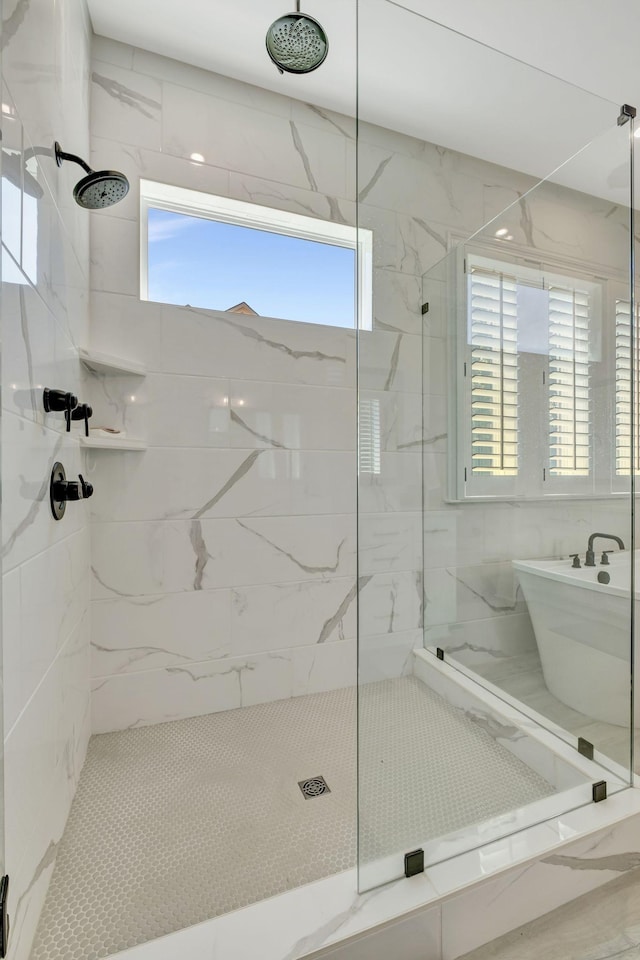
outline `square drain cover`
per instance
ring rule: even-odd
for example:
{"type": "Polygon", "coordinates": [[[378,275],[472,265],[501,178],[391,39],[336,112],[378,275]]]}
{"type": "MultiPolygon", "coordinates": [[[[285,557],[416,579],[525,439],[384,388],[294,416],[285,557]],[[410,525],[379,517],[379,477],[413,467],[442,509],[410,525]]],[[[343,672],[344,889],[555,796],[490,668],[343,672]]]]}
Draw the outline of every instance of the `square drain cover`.
{"type": "Polygon", "coordinates": [[[314,798],[331,792],[329,787],[323,776],[317,776],[297,783],[305,799],[314,798]]]}

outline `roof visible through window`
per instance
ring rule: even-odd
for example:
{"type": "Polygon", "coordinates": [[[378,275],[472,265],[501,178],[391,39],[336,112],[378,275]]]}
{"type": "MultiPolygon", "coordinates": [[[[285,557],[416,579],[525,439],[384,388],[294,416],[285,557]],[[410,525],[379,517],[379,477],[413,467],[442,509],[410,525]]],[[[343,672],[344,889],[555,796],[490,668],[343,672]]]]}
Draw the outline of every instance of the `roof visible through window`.
{"type": "Polygon", "coordinates": [[[226,311],[245,303],[256,314],[284,319],[351,328],[355,326],[356,304],[356,251],[352,248],[151,207],[148,212],[148,298],[154,301],[226,311]]]}

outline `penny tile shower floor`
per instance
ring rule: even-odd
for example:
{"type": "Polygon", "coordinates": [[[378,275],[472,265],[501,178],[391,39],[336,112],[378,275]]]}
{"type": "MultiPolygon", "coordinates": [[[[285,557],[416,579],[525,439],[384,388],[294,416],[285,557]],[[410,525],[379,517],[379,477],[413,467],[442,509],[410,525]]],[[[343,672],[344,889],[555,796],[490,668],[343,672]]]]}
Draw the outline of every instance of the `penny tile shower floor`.
{"type": "MultiPolygon", "coordinates": [[[[356,857],[356,795],[355,690],[346,689],[93,737],[62,842],[31,960],[94,960],[354,866],[356,857]],[[316,776],[325,777],[331,792],[311,799],[304,798],[297,782],[316,776]]],[[[360,766],[362,778],[363,858],[370,859],[415,847],[419,843],[549,795],[555,791],[487,733],[413,677],[369,684],[362,693],[360,766]]]]}

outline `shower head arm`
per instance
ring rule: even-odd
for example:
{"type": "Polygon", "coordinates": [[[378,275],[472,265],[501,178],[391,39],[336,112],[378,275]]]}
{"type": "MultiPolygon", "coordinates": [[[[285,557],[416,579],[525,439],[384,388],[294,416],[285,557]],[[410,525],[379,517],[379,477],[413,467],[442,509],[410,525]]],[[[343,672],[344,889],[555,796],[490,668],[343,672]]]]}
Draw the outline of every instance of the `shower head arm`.
{"type": "Polygon", "coordinates": [[[81,166],[87,174],[91,174],[93,171],[86,162],[76,155],[65,152],[61,149],[60,144],[56,141],[54,145],[55,158],[58,166],[61,166],[63,161],[71,161],[81,166]]]}

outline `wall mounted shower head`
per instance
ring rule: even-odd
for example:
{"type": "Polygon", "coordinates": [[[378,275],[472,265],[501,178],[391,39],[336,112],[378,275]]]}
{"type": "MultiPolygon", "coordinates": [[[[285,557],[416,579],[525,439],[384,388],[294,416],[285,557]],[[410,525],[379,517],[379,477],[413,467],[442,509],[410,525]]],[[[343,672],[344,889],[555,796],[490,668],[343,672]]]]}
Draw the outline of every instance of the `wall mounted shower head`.
{"type": "Polygon", "coordinates": [[[306,74],[313,71],[323,64],[328,52],[328,38],[323,28],[317,20],[300,12],[300,0],[296,0],[296,12],[283,16],[272,23],[267,32],[266,41],[267,52],[280,73],[306,74]]]}
{"type": "Polygon", "coordinates": [[[94,171],[80,157],[63,151],[57,141],[54,146],[56,164],[60,167],[63,161],[70,161],[78,164],[86,171],[86,175],[75,185],[73,193],[75,201],[85,209],[94,210],[108,207],[122,200],[127,194],[129,190],[129,182],[125,175],[119,172],[110,170],[94,171]]]}

